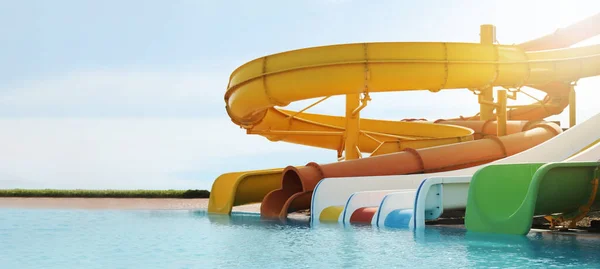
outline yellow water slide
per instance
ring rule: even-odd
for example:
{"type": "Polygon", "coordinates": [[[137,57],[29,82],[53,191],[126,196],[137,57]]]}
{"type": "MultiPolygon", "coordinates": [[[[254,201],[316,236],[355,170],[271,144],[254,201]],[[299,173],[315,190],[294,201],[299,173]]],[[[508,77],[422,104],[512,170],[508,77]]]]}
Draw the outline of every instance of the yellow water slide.
{"type": "MultiPolygon", "coordinates": [[[[468,119],[489,120],[496,116],[489,113],[494,111],[508,119],[540,119],[561,112],[567,105],[572,82],[584,77],[598,75],[600,63],[600,46],[541,51],[528,51],[521,46],[498,45],[484,42],[480,44],[437,42],[385,42],[335,45],[309,48],[285,52],[258,58],[239,67],[231,75],[225,98],[227,112],[234,123],[246,129],[247,133],[261,135],[272,141],[281,141],[336,150],[340,159],[359,159],[362,153],[368,153],[372,156],[400,151],[406,148],[417,149],[475,140],[475,131],[459,121],[452,121],[452,125],[431,122],[389,121],[360,118],[360,111],[370,100],[369,93],[381,92],[425,90],[434,92],[452,89],[469,89],[477,93],[499,86],[514,90],[508,93],[515,95],[523,85],[547,92],[546,98],[533,105],[515,107],[507,114],[502,112],[498,104],[480,96],[480,103],[490,112],[468,119]],[[296,112],[278,108],[297,101],[320,98],[313,106],[334,95],[346,95],[346,117],[340,117],[305,113],[306,109],[296,112]]],[[[282,168],[224,174],[213,183],[209,212],[228,214],[233,206],[261,201],[268,189],[275,189],[280,183],[282,168]],[[251,186],[250,190],[239,187],[243,185],[251,186]]]]}

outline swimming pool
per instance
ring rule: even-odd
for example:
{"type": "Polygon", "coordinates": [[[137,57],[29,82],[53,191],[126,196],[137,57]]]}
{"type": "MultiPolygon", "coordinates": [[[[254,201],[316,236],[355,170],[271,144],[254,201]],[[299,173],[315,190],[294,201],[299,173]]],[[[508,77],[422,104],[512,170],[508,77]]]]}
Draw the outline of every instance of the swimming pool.
{"type": "Polygon", "coordinates": [[[296,221],[286,224],[261,220],[256,214],[235,214],[231,217],[207,215],[206,211],[101,210],[78,210],[0,209],[0,268],[288,268],[348,268],[359,267],[382,268],[450,268],[563,267],[600,268],[600,241],[591,237],[537,233],[533,233],[526,237],[477,235],[469,234],[460,228],[430,227],[422,232],[355,226],[322,225],[311,228],[306,222],[296,221]]]}

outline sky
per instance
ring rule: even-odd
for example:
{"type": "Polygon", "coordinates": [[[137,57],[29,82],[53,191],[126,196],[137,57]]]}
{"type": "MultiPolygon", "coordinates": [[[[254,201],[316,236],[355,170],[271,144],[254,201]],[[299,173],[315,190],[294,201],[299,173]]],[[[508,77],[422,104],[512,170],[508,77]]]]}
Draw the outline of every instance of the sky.
{"type": "MultiPolygon", "coordinates": [[[[217,176],[229,172],[299,165],[312,161],[327,163],[336,162],[336,152],[281,142],[271,142],[261,136],[249,135],[230,121],[225,111],[223,97],[231,72],[244,63],[262,56],[299,48],[344,43],[394,41],[479,42],[479,25],[494,24],[497,28],[497,39],[500,44],[515,44],[547,34],[600,11],[600,1],[478,1],[474,0],[452,1],[369,1],[347,0],[265,1],[207,1],[201,0],[143,1],[24,0],[5,2],[0,10],[0,175],[0,188],[165,189],[209,189],[217,176]]],[[[475,114],[478,110],[475,95],[465,90],[435,93],[421,92],[374,94],[369,105],[360,115],[364,117],[388,119],[419,118],[435,119],[475,114]]],[[[578,122],[583,121],[599,111],[592,102],[599,98],[600,78],[586,78],[578,82],[578,122]]],[[[343,98],[335,97],[308,112],[343,115],[343,98]]],[[[568,114],[564,113],[550,118],[568,126],[568,114]]],[[[577,45],[600,44],[600,39],[594,38],[577,45]]],[[[292,104],[289,108],[299,109],[311,100],[292,104]]]]}

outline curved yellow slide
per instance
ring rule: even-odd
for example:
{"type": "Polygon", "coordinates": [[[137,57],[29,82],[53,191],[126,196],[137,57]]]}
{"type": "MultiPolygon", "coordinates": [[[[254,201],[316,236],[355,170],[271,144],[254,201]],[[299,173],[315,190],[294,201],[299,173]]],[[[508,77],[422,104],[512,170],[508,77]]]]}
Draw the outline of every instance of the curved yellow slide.
{"type": "MultiPolygon", "coordinates": [[[[227,111],[233,122],[246,129],[249,134],[260,134],[273,141],[282,141],[336,150],[339,156],[343,146],[346,118],[290,111],[276,108],[297,101],[330,96],[379,92],[425,90],[436,92],[445,89],[478,89],[500,86],[508,88],[532,87],[545,91],[550,97],[558,92],[552,85],[558,81],[567,83],[585,77],[597,75],[600,61],[600,46],[529,52],[518,46],[490,45],[468,43],[414,42],[400,43],[390,42],[385,43],[366,43],[335,45],[302,49],[266,56],[246,63],[232,73],[225,97],[227,111]]],[[[376,155],[399,151],[405,148],[423,148],[473,140],[473,130],[459,126],[420,122],[391,121],[360,119],[360,134],[357,144],[358,150],[376,155]],[[390,150],[381,146],[391,142],[399,145],[390,150]]],[[[257,188],[256,193],[246,195],[254,198],[235,202],[230,191],[245,178],[254,178],[255,184],[270,186],[280,184],[282,168],[225,174],[214,182],[209,211],[216,213],[229,213],[232,206],[249,202],[260,202],[264,192],[257,188]]],[[[551,114],[559,114],[565,105],[551,114]]]]}
{"type": "MultiPolygon", "coordinates": [[[[365,43],[328,46],[304,49],[267,56],[247,63],[233,72],[225,98],[228,113],[235,123],[247,129],[249,133],[261,134],[273,140],[280,140],[307,145],[336,149],[340,147],[342,132],[331,131],[343,126],[343,117],[321,116],[310,121],[292,117],[288,111],[277,110],[274,106],[284,106],[296,101],[328,96],[370,92],[388,92],[392,91],[458,89],[478,89],[496,86],[511,88],[530,86],[543,90],[547,84],[558,81],[573,81],[583,77],[596,75],[597,71],[594,64],[600,57],[600,46],[596,46],[536,52],[526,52],[516,46],[489,45],[460,43],[365,43]],[[292,132],[310,127],[318,130],[316,126],[329,133],[311,135],[292,132]]],[[[434,138],[458,138],[467,135],[462,128],[443,125],[444,132],[434,131],[437,137],[431,135],[434,128],[443,126],[423,122],[399,122],[393,121],[361,120],[361,129],[371,132],[376,140],[403,139],[416,143],[434,138]],[[383,127],[376,131],[368,130],[369,125],[383,127]],[[394,124],[402,124],[395,129],[394,124]]],[[[367,145],[369,137],[359,141],[358,146],[364,152],[374,148],[367,145]]]]}
{"type": "Polygon", "coordinates": [[[270,191],[279,187],[282,169],[267,169],[263,170],[236,172],[223,174],[217,178],[213,184],[212,191],[215,195],[210,195],[209,200],[209,206],[208,211],[212,213],[223,214],[229,214],[234,206],[260,202],[270,191]]]}

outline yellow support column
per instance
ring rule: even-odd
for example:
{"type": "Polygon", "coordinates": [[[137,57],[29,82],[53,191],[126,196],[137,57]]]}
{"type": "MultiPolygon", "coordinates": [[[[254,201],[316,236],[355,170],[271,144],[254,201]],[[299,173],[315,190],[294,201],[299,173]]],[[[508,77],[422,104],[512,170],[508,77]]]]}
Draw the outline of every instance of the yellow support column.
{"type": "MultiPolygon", "coordinates": [[[[480,119],[483,120],[492,120],[494,117],[494,107],[483,103],[484,104],[480,104],[480,119]]],[[[493,89],[494,88],[491,87],[487,88],[481,89],[481,92],[478,97],[479,98],[479,102],[482,103],[481,101],[488,102],[494,102],[493,93],[493,89]]]]}
{"type": "Polygon", "coordinates": [[[357,92],[356,94],[346,94],[346,119],[345,142],[344,146],[345,156],[345,160],[359,159],[360,154],[357,150],[358,140],[360,127],[359,125],[360,111],[355,111],[360,105],[360,96],[357,92]]]}
{"type": "Polygon", "coordinates": [[[498,90],[498,96],[497,111],[496,111],[498,126],[497,131],[497,135],[498,137],[503,136],[505,136],[507,132],[506,128],[507,122],[507,92],[505,89],[502,89],[498,90]]]}
{"type": "Polygon", "coordinates": [[[480,26],[480,43],[483,44],[490,44],[490,45],[494,43],[496,39],[496,30],[494,25],[489,24],[485,24],[480,26]]]}
{"type": "MultiPolygon", "coordinates": [[[[480,120],[491,120],[495,117],[493,115],[494,107],[484,103],[494,101],[493,94],[493,87],[487,87],[479,90],[482,92],[478,96],[480,104],[480,120]]],[[[496,39],[496,35],[495,26],[487,24],[480,26],[480,44],[490,45],[494,44],[496,39]]]]}
{"type": "Polygon", "coordinates": [[[574,86],[571,86],[571,89],[569,95],[569,119],[570,127],[572,127],[576,125],[576,94],[574,86]]]}

